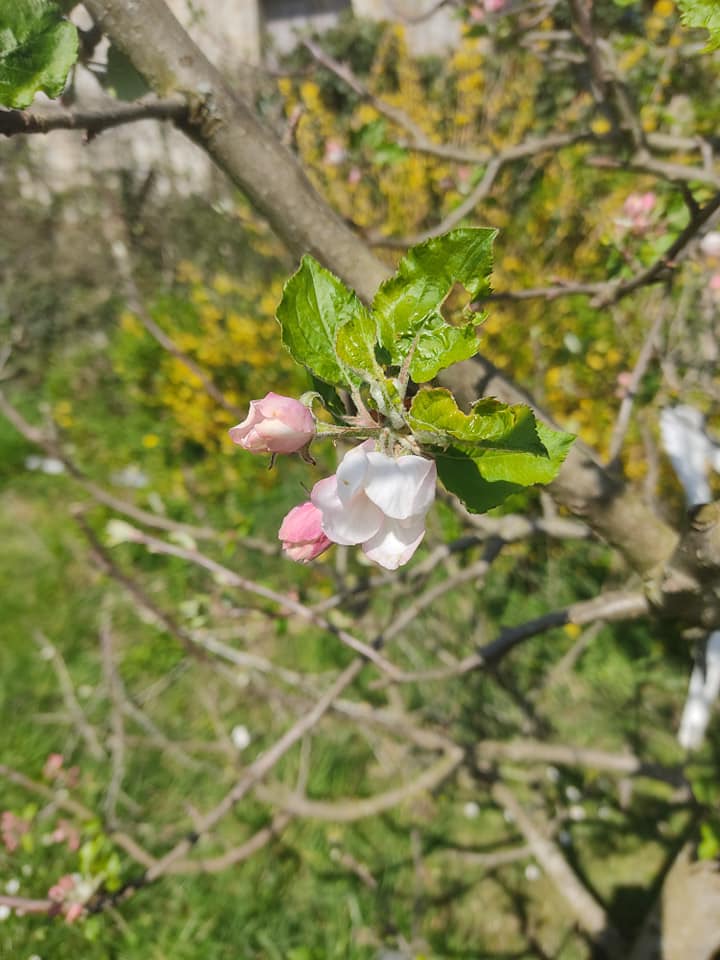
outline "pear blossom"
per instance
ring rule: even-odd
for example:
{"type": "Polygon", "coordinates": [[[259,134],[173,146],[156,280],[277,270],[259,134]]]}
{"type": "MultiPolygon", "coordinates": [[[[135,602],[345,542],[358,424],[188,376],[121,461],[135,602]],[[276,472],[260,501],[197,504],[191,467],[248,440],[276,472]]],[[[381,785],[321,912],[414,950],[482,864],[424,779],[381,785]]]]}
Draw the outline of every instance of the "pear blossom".
{"type": "Polygon", "coordinates": [[[322,514],[322,530],[332,542],[345,545],[361,545],[364,552],[370,559],[387,569],[394,569],[408,562],[424,537],[426,515],[434,500],[436,484],[436,469],[434,461],[416,455],[407,455],[396,458],[374,451],[374,442],[369,440],[345,454],[336,474],[315,484],[311,494],[311,502],[322,514]]]}
{"type": "Polygon", "coordinates": [[[250,452],[275,454],[299,452],[315,437],[316,429],[314,418],[308,408],[298,400],[270,392],[260,400],[251,401],[249,414],[243,422],[231,428],[229,432],[232,441],[250,452]]]}
{"type": "Polygon", "coordinates": [[[285,554],[292,560],[305,563],[314,559],[331,546],[332,541],[327,537],[322,528],[322,514],[312,502],[308,501],[295,507],[287,514],[282,523],[277,537],[282,541],[282,548],[285,554]]]}

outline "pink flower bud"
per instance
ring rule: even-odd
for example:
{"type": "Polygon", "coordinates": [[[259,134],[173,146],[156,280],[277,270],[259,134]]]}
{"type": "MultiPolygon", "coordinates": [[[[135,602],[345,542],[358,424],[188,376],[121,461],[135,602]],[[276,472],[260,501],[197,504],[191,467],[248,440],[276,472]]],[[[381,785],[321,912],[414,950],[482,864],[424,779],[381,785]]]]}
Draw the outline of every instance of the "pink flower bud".
{"type": "Polygon", "coordinates": [[[66,923],[71,924],[78,920],[84,913],[85,909],[83,905],[79,903],[72,903],[67,909],[65,916],[66,923]]]}
{"type": "Polygon", "coordinates": [[[314,559],[327,549],[332,543],[321,528],[322,514],[311,502],[307,501],[301,505],[294,507],[284,519],[279,530],[278,537],[282,542],[282,549],[289,558],[299,562],[305,563],[314,559]]]}
{"type": "Polygon", "coordinates": [[[249,414],[245,421],[230,429],[230,436],[234,443],[253,453],[291,453],[300,451],[314,438],[316,430],[314,418],[308,408],[297,400],[270,392],[263,399],[251,401],[249,414]]]}

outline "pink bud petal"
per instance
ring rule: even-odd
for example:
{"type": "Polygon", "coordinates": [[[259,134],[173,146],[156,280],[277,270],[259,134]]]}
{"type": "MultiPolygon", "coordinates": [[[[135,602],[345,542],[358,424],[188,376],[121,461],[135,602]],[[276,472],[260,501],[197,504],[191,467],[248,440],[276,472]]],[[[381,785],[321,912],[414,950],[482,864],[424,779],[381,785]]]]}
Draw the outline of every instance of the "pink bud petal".
{"type": "Polygon", "coordinates": [[[330,546],[332,542],[325,534],[321,526],[322,514],[310,501],[295,507],[287,514],[282,523],[278,534],[284,552],[289,558],[299,562],[308,562],[316,558],[330,546]]]}
{"type": "Polygon", "coordinates": [[[308,408],[297,400],[270,392],[263,399],[251,401],[248,417],[241,423],[230,429],[229,433],[232,440],[249,452],[258,453],[291,453],[299,451],[309,443],[315,435],[316,430],[314,418],[308,408]]]}

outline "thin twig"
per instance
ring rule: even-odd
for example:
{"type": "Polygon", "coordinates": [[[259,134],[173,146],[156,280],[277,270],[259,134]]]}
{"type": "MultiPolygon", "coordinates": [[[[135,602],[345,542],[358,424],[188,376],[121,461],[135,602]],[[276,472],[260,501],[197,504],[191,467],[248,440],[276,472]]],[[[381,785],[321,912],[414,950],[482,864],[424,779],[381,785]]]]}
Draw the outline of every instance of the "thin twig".
{"type": "Polygon", "coordinates": [[[512,763],[549,764],[587,768],[624,776],[641,777],[661,781],[677,787],[687,787],[687,781],[682,769],[644,761],[631,753],[614,753],[597,749],[564,744],[553,744],[535,740],[514,739],[509,741],[483,741],[476,746],[477,761],[481,766],[489,761],[506,761],[512,763]]]}
{"type": "Polygon", "coordinates": [[[35,638],[42,655],[48,654],[50,662],[55,671],[66,708],[75,727],[84,740],[92,757],[97,760],[105,760],[106,752],[100,743],[95,729],[88,720],[76,696],[73,682],[66,664],[59,650],[40,631],[36,631],[35,638]]]}
{"type": "Polygon", "coordinates": [[[123,696],[115,666],[109,609],[102,610],[99,631],[101,659],[105,685],[110,704],[111,735],[110,740],[111,774],[105,795],[103,806],[107,820],[111,826],[115,826],[117,801],[125,773],[125,735],[123,719],[123,696]]]}
{"type": "Polygon", "coordinates": [[[630,377],[611,436],[608,457],[608,469],[616,465],[629,427],[634,403],[640,383],[646,372],[657,345],[665,317],[665,313],[658,298],[653,298],[656,315],[648,331],[643,343],[630,377]]]}

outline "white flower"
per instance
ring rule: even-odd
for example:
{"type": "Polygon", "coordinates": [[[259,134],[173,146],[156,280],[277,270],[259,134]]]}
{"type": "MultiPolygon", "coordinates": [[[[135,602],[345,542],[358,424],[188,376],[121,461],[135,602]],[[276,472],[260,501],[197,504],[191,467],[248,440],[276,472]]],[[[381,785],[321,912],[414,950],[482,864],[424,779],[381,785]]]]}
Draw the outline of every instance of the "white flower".
{"type": "Polygon", "coordinates": [[[237,725],[232,728],[230,735],[233,744],[238,751],[242,751],[250,745],[252,738],[250,733],[246,726],[242,725],[237,725]]]}
{"type": "Polygon", "coordinates": [[[393,570],[408,562],[423,539],[426,515],[435,498],[436,470],[434,461],[413,455],[394,458],[374,451],[374,442],[370,440],[347,452],[335,475],[317,482],[311,494],[311,502],[322,512],[322,528],[329,539],[335,543],[345,545],[362,545],[363,550],[369,558],[387,569],[393,570]]]}

